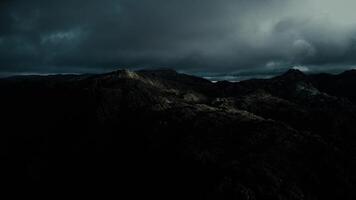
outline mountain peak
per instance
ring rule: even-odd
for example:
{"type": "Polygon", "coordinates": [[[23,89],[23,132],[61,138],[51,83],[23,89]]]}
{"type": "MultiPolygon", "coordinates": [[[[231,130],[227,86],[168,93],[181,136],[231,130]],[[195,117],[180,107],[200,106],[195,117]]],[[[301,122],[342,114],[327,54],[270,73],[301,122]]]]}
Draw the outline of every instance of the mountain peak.
{"type": "Polygon", "coordinates": [[[157,68],[159,69],[145,70],[141,70],[137,72],[145,74],[157,75],[161,75],[165,76],[170,75],[170,76],[179,74],[174,69],[168,68],[157,68]]]}
{"type": "Polygon", "coordinates": [[[301,71],[298,69],[292,69],[294,68],[290,69],[285,73],[285,75],[289,74],[293,74],[296,75],[294,74],[303,75],[304,77],[305,74],[301,71]]]}
{"type": "Polygon", "coordinates": [[[355,76],[356,74],[356,69],[352,69],[350,70],[344,71],[344,72],[339,75],[348,76],[355,76]]]}
{"type": "Polygon", "coordinates": [[[139,76],[136,72],[128,70],[129,69],[124,69],[120,70],[114,71],[108,74],[109,75],[114,76],[118,78],[133,79],[138,79],[139,77],[139,76]]]}
{"type": "Polygon", "coordinates": [[[303,72],[297,69],[289,69],[289,70],[280,76],[278,77],[281,78],[291,80],[295,80],[304,79],[306,76],[303,72]]]}

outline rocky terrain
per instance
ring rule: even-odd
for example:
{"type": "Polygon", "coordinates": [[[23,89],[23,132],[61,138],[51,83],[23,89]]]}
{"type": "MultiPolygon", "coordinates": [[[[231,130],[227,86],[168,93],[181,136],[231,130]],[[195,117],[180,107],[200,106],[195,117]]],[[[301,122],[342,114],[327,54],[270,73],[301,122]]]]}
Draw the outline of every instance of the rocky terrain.
{"type": "Polygon", "coordinates": [[[204,79],[163,69],[135,71],[122,70],[100,75],[23,76],[0,79],[1,132],[0,136],[1,182],[15,186],[20,184],[47,187],[58,185],[74,188],[82,185],[88,189],[103,187],[111,191],[125,190],[132,196],[139,195],[156,199],[202,199],[289,200],[356,199],[356,92],[356,71],[352,70],[338,75],[322,74],[306,75],[297,70],[290,70],[284,74],[271,79],[257,79],[233,83],[225,81],[214,83],[204,79]]]}

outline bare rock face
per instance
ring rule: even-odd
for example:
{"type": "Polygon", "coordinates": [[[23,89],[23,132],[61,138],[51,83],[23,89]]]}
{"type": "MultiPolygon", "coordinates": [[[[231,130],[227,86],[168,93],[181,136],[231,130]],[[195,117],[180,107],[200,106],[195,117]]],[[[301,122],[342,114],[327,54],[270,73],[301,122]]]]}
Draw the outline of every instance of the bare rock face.
{"type": "Polygon", "coordinates": [[[145,194],[146,198],[179,199],[230,199],[255,200],[276,199],[285,200],[356,199],[356,189],[356,111],[354,93],[356,74],[352,71],[337,75],[306,75],[297,70],[291,70],[281,76],[264,80],[250,80],[234,83],[225,81],[216,83],[197,77],[178,73],[170,69],[136,71],[120,70],[108,74],[79,76],[15,77],[0,80],[2,135],[0,133],[1,181],[8,184],[24,183],[42,185],[68,185],[95,188],[102,186],[109,188],[119,188],[133,194],[145,194]]]}

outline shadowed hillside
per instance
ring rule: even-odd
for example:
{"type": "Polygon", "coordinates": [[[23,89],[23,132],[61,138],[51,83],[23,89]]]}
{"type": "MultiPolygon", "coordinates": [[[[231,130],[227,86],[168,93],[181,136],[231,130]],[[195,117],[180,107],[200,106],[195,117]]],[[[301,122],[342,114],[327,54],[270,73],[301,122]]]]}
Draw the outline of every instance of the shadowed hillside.
{"type": "Polygon", "coordinates": [[[0,80],[2,133],[0,135],[1,181],[9,185],[27,184],[44,185],[63,184],[70,187],[83,186],[90,188],[104,187],[110,188],[120,184],[120,189],[151,197],[166,199],[226,199],[259,200],[270,199],[291,200],[356,199],[356,99],[354,89],[356,85],[356,72],[348,71],[338,75],[321,74],[306,75],[297,70],[290,70],[284,74],[270,79],[256,79],[234,83],[225,81],[214,83],[201,78],[178,73],[172,70],[151,70],[135,71],[121,70],[106,74],[94,75],[19,76],[0,80]]]}

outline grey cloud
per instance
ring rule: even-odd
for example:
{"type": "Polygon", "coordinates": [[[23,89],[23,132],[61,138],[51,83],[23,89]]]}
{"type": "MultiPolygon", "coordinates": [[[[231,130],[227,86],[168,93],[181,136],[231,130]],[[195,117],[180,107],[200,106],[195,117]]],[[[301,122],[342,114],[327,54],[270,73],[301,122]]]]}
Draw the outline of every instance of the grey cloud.
{"type": "MultiPolygon", "coordinates": [[[[333,65],[340,68],[356,65],[355,46],[356,29],[353,23],[355,14],[342,14],[344,7],[340,7],[333,13],[331,7],[336,7],[334,1],[306,0],[297,1],[289,0],[120,0],[105,0],[101,1],[89,0],[64,1],[46,0],[9,0],[0,2],[0,72],[79,72],[106,71],[121,67],[137,68],[150,67],[170,67],[188,72],[231,73],[238,71],[264,71],[293,66],[301,66],[311,70],[323,68],[328,69],[333,65]]],[[[354,4],[349,0],[341,0],[349,4],[354,4]]]]}

